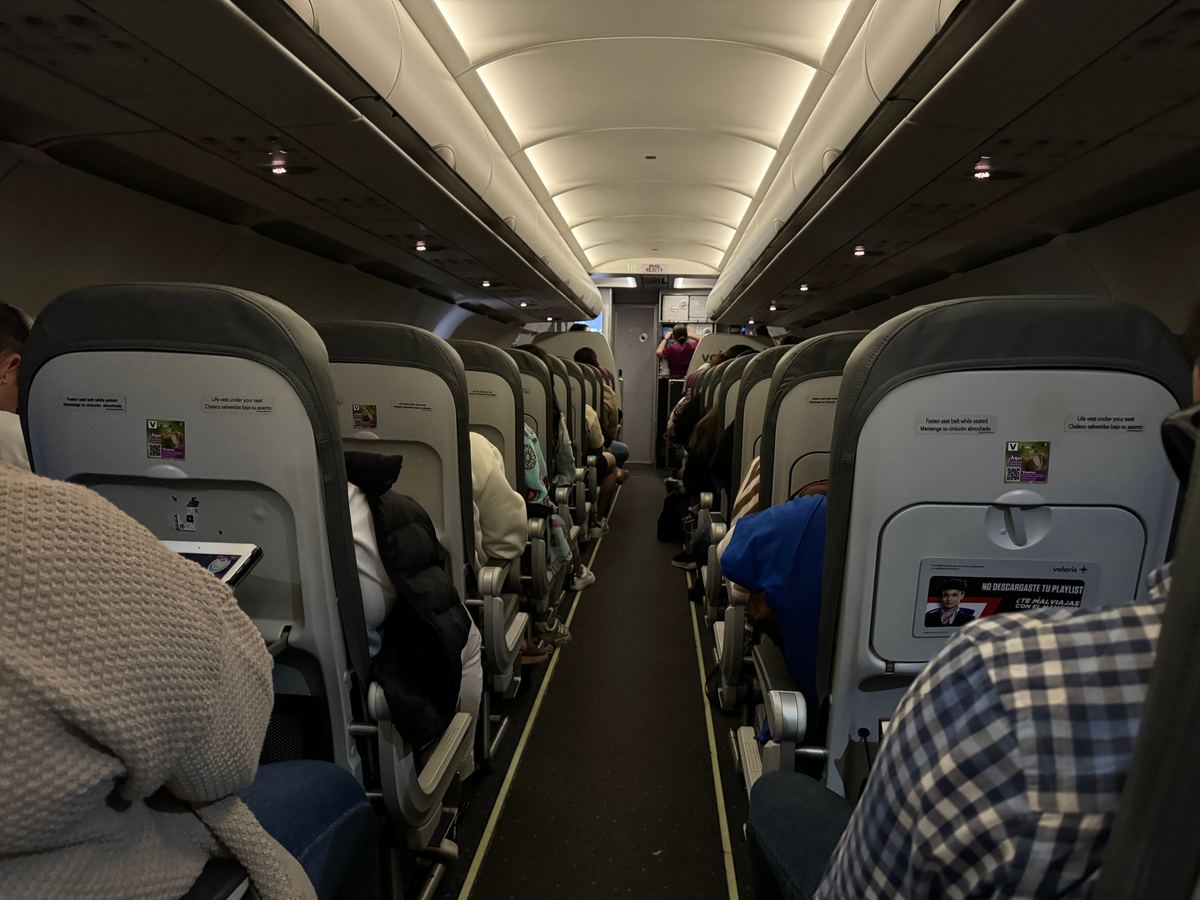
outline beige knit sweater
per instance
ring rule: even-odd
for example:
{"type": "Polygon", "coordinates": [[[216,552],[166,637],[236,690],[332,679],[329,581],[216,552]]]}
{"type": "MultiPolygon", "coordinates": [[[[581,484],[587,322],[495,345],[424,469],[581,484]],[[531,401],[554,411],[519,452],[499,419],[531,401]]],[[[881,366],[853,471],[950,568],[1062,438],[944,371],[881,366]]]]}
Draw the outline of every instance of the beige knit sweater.
{"type": "Polygon", "coordinates": [[[197,566],[164,549],[147,530],[92,491],[0,464],[0,899],[171,900],[185,893],[211,855],[232,852],[247,868],[264,900],[316,897],[300,865],[264,832],[250,811],[231,794],[252,781],[272,704],[271,659],[257,630],[236,605],[230,590],[197,566]]]}

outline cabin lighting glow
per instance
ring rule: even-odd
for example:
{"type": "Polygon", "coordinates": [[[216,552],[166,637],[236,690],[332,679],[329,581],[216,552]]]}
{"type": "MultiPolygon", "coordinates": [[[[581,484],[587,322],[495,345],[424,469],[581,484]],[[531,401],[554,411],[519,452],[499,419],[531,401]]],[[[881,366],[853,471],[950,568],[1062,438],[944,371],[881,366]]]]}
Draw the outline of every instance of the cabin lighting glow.
{"type": "Polygon", "coordinates": [[[809,286],[806,284],[801,284],[800,288],[799,288],[801,292],[806,292],[809,290],[809,286]]]}
{"type": "Polygon", "coordinates": [[[974,165],[974,178],[981,180],[990,178],[990,157],[984,156],[974,165]]]}
{"type": "Polygon", "coordinates": [[[521,308],[525,308],[528,306],[527,302],[523,301],[520,302],[520,306],[521,308]]]}
{"type": "Polygon", "coordinates": [[[415,248],[418,252],[422,252],[426,250],[426,243],[422,240],[418,240],[416,243],[415,248]]]}
{"type": "Polygon", "coordinates": [[[772,312],[776,311],[777,308],[774,302],[769,307],[769,311],[773,311],[772,312]]]}
{"type": "Polygon", "coordinates": [[[274,165],[271,169],[272,174],[278,175],[282,175],[287,173],[287,168],[283,165],[274,165]]]}
{"type": "Polygon", "coordinates": [[[489,288],[491,285],[490,281],[486,280],[485,279],[482,283],[482,287],[485,288],[489,288]]]}
{"type": "Polygon", "coordinates": [[[547,322],[553,322],[553,317],[547,317],[547,322]]]}
{"type": "Polygon", "coordinates": [[[863,257],[865,254],[865,248],[861,245],[857,245],[854,251],[854,255],[857,257],[863,257]]]}
{"type": "Polygon", "coordinates": [[[753,317],[748,320],[748,324],[752,325],[755,324],[753,317]]]}

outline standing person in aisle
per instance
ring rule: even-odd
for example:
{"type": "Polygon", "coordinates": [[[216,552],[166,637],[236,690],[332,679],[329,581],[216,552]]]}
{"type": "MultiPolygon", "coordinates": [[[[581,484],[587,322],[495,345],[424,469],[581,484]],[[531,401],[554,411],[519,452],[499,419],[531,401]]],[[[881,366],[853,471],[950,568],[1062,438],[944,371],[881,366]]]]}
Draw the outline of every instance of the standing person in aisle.
{"type": "Polygon", "coordinates": [[[671,337],[662,339],[656,351],[658,357],[667,361],[671,379],[685,378],[688,368],[700,340],[699,336],[693,335],[689,333],[686,325],[681,323],[673,326],[671,337]]]}

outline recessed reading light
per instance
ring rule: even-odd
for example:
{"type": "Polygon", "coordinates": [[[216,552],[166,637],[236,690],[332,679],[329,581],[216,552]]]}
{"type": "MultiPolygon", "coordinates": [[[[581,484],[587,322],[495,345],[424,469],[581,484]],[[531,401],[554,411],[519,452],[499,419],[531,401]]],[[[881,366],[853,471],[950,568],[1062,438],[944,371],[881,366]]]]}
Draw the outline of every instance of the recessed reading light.
{"type": "Polygon", "coordinates": [[[547,317],[547,322],[554,322],[553,317],[547,317]]]}
{"type": "Polygon", "coordinates": [[[527,302],[523,301],[522,300],[519,304],[521,308],[525,308],[528,306],[527,302]]]}
{"type": "Polygon", "coordinates": [[[418,240],[416,243],[415,249],[420,252],[426,251],[426,243],[422,240],[418,240]]]}
{"type": "Polygon", "coordinates": [[[857,257],[865,256],[865,248],[861,245],[857,245],[854,251],[854,255],[857,257]]]}
{"type": "Polygon", "coordinates": [[[974,178],[982,180],[990,178],[991,172],[990,157],[986,156],[982,156],[978,162],[974,165],[974,178]]]}
{"type": "Polygon", "coordinates": [[[755,324],[753,317],[748,320],[748,324],[752,325],[755,324]]]}
{"type": "Polygon", "coordinates": [[[489,288],[491,285],[490,281],[486,280],[482,281],[482,287],[487,288],[489,288]]]}
{"type": "Polygon", "coordinates": [[[271,169],[272,174],[278,175],[282,175],[287,173],[287,168],[283,165],[274,165],[271,169]]]}
{"type": "Polygon", "coordinates": [[[809,290],[809,286],[806,284],[801,284],[800,289],[801,292],[806,292],[809,290]]]}
{"type": "Polygon", "coordinates": [[[772,312],[776,311],[777,307],[773,301],[769,307],[769,311],[773,311],[772,312]]]}

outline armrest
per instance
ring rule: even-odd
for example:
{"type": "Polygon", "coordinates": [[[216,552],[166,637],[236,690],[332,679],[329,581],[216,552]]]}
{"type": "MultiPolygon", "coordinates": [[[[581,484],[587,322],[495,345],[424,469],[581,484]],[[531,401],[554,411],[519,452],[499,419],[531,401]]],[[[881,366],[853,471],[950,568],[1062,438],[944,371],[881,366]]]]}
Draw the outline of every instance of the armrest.
{"type": "Polygon", "coordinates": [[[709,492],[702,492],[699,496],[699,508],[703,510],[711,509],[713,505],[713,495],[709,492]]]}
{"type": "Polygon", "coordinates": [[[807,723],[807,706],[803,694],[797,691],[788,691],[775,690],[767,692],[765,706],[771,738],[780,743],[788,742],[797,743],[805,738],[807,723]]]}
{"type": "Polygon", "coordinates": [[[509,569],[514,561],[491,557],[480,571],[477,580],[483,600],[495,597],[499,597],[509,574],[509,569]]]}
{"type": "Polygon", "coordinates": [[[547,533],[549,526],[549,508],[541,507],[548,514],[544,517],[527,519],[530,560],[530,576],[536,599],[546,598],[550,591],[550,586],[547,577],[548,558],[547,533]]]}
{"type": "Polygon", "coordinates": [[[787,667],[785,658],[779,648],[765,636],[759,643],[752,648],[752,657],[761,687],[764,696],[773,691],[782,691],[799,692],[799,688],[787,667]]]}

